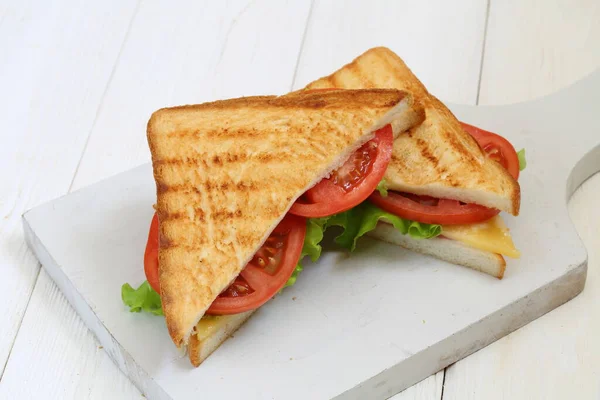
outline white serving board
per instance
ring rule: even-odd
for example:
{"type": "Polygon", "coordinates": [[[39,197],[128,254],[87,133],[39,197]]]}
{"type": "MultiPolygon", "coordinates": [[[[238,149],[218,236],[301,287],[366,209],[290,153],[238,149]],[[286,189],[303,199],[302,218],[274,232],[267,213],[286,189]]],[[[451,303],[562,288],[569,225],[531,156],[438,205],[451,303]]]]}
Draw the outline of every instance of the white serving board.
{"type": "Polygon", "coordinates": [[[568,217],[566,201],[578,186],[600,168],[600,70],[562,92],[533,102],[497,107],[451,106],[459,119],[505,135],[518,149],[526,147],[528,166],[521,176],[522,200],[521,217],[505,217],[523,258],[509,261],[503,281],[367,238],[362,241],[356,253],[329,252],[315,265],[307,265],[297,284],[260,309],[235,335],[195,370],[172,345],[163,318],[128,312],[119,295],[124,281],[136,285],[143,281],[142,256],[156,190],[147,164],[28,211],[24,216],[24,227],[30,247],[121,370],[150,398],[269,399],[365,399],[386,398],[496,340],[578,295],[585,284],[587,254],[568,217]]]}

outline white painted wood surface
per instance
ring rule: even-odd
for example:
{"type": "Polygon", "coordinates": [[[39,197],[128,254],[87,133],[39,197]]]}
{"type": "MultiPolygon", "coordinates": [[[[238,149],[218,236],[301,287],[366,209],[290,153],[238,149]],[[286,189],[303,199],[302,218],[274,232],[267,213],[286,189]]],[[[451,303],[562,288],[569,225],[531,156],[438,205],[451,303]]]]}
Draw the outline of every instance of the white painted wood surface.
{"type": "Polygon", "coordinates": [[[485,30],[486,0],[436,1],[402,1],[390,0],[365,2],[360,0],[344,1],[344,7],[340,9],[338,1],[315,1],[307,30],[294,88],[300,88],[317,78],[331,73],[369,48],[377,46],[387,46],[401,56],[432,93],[445,100],[460,104],[475,104],[485,30]]]}
{"type": "Polygon", "coordinates": [[[551,93],[563,88],[600,67],[600,3],[596,0],[492,0],[490,5],[479,100],[479,104],[506,104],[525,101],[551,93]]]}
{"type": "MultiPolygon", "coordinates": [[[[98,120],[74,185],[82,186],[145,161],[144,147],[125,111],[123,124],[130,124],[132,130],[122,129],[120,138],[127,146],[111,146],[112,141],[93,138],[120,126],[102,109],[88,104],[102,96],[122,43],[115,37],[125,35],[136,4],[119,2],[72,7],[73,2],[53,2],[52,11],[42,20],[40,16],[47,10],[39,5],[13,1],[0,5],[0,45],[3,56],[0,60],[0,99],[3,119],[21,136],[8,136],[8,130],[2,134],[6,144],[21,149],[18,157],[1,157],[3,171],[21,171],[2,179],[4,195],[0,196],[1,263],[10,272],[0,291],[3,318],[0,323],[0,368],[4,365],[37,272],[36,262],[24,248],[17,220],[24,209],[67,191],[83,146],[98,113],[98,120]],[[59,132],[68,149],[43,135],[43,121],[55,121],[65,128],[59,132]],[[92,117],[78,104],[79,120],[64,113],[66,98],[91,109],[92,117]],[[58,95],[52,92],[57,82],[64,82],[58,95]],[[15,118],[10,115],[27,116],[27,124],[15,118]],[[6,86],[20,96],[6,96],[6,86]],[[50,175],[43,172],[51,168],[60,168],[50,175]],[[40,142],[35,152],[29,143],[40,142]],[[106,162],[114,151],[121,153],[106,162]],[[48,54],[63,55],[52,59],[48,54]]],[[[568,84],[598,65],[598,7],[595,1],[492,1],[480,101],[487,104],[527,100],[568,84]],[[531,54],[543,54],[545,58],[527,58],[531,54]],[[514,66],[507,66],[506,60],[514,60],[514,66]]],[[[101,350],[46,275],[42,271],[30,307],[37,305],[20,331],[21,344],[12,351],[7,373],[13,362],[28,366],[25,372],[15,369],[0,381],[0,398],[16,393],[23,397],[80,398],[130,398],[137,393],[101,350]]],[[[445,40],[458,30],[465,35],[478,31],[473,26],[486,25],[483,19],[457,17],[459,25],[438,15],[435,25],[416,12],[426,10],[428,6],[387,3],[387,8],[377,7],[379,2],[369,2],[362,6],[349,5],[350,13],[376,22],[375,10],[385,16],[396,15],[405,24],[411,25],[412,31],[404,34],[401,26],[380,43],[367,42],[370,34],[394,25],[370,23],[365,30],[357,16],[345,18],[343,9],[321,22],[310,21],[316,25],[343,26],[346,19],[355,20],[354,29],[364,29],[357,40],[365,45],[387,44],[403,55],[432,91],[444,100],[474,104],[472,75],[452,65],[479,56],[464,49],[462,43],[483,39],[457,36],[455,40],[445,40]],[[436,54],[445,54],[443,63],[436,62],[436,54]]],[[[556,393],[549,398],[559,398],[558,393],[578,399],[579,382],[560,378],[560,369],[556,367],[570,351],[567,338],[553,334],[551,344],[565,348],[564,354],[539,352],[544,368],[517,368],[528,356],[527,351],[514,351],[511,346],[489,347],[451,368],[446,380],[445,398],[499,398],[510,393],[513,398],[530,398],[539,389],[536,385],[550,369],[556,393]],[[473,377],[474,368],[458,369],[480,355],[488,354],[490,362],[501,355],[515,362],[507,362],[502,370],[493,370],[496,381],[486,379],[489,375],[473,377]],[[510,388],[517,381],[509,377],[517,373],[521,376],[519,394],[510,388]]],[[[598,338],[598,305],[588,279],[587,300],[566,317],[568,324],[577,326],[579,313],[589,316],[591,328],[577,330],[577,340],[587,346],[598,338]]],[[[443,373],[439,374],[403,392],[397,398],[440,399],[443,373]]],[[[551,319],[547,326],[534,329],[531,324],[523,348],[529,348],[566,321],[554,319],[555,311],[541,320],[551,319]]],[[[574,373],[597,380],[588,385],[598,387],[598,366],[590,357],[579,357],[571,366],[574,373]]],[[[323,56],[323,73],[337,67],[334,48],[346,46],[347,40],[327,44],[331,51],[323,56]]],[[[479,3],[460,1],[452,4],[458,15],[472,15],[479,3]]],[[[144,54],[143,36],[137,48],[132,49],[129,63],[140,63],[139,73],[143,74],[147,66],[134,58],[144,54]]],[[[577,226],[582,234],[587,228],[596,241],[600,235],[592,220],[583,218],[577,226]]],[[[128,91],[108,86],[107,96],[129,96],[128,91]]],[[[121,72],[124,86],[131,85],[137,74],[121,72]]],[[[429,8],[428,15],[444,9],[446,1],[439,1],[429,8]]],[[[583,196],[590,201],[600,194],[597,185],[583,196]]],[[[168,36],[175,27],[158,25],[155,30],[168,36]]],[[[312,12],[332,9],[324,2],[317,1],[312,12]]],[[[254,25],[248,22],[237,34],[241,39],[254,25]]],[[[313,77],[297,75],[296,87],[313,77]]],[[[157,8],[157,4],[142,2],[140,9],[157,8]]],[[[189,98],[161,92],[175,101],[189,98]]],[[[221,89],[222,97],[238,94],[221,89]]],[[[592,256],[590,270],[599,266],[592,256]]],[[[521,338],[521,330],[508,338],[521,338]]],[[[317,33],[314,40],[328,40],[317,33]]],[[[131,24],[145,25],[136,18],[131,24]]],[[[150,89],[141,97],[153,95],[150,89]]],[[[200,37],[193,45],[202,45],[200,37]]]]}
{"type": "Polygon", "coordinates": [[[136,5],[136,1],[122,1],[74,4],[71,0],[50,2],[13,2],[0,4],[0,118],[2,122],[0,154],[0,241],[0,261],[3,277],[0,281],[0,376],[3,372],[39,271],[38,263],[24,245],[20,216],[28,208],[66,193],[70,187],[88,135],[92,126],[106,86],[118,56],[136,5]]]}

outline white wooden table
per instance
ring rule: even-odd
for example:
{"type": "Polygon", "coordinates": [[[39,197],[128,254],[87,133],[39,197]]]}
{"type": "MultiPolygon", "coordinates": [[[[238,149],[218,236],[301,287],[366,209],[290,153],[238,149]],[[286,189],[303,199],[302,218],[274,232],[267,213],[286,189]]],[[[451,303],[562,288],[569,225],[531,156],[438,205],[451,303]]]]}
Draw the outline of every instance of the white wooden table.
{"type": "MultiPolygon", "coordinates": [[[[0,316],[0,399],[31,398],[141,398],[141,394],[114,365],[25,246],[19,215],[26,209],[150,160],[144,132],[149,113],[162,106],[251,94],[283,93],[329,73],[371,46],[386,45],[401,55],[434,94],[446,101],[471,104],[500,104],[527,100],[559,90],[600,66],[600,2],[596,0],[535,0],[377,1],[364,2],[245,0],[227,2],[135,0],[86,2],[73,0],[37,1],[0,0],[0,119],[2,123],[0,155],[0,316]]],[[[590,253],[587,286],[579,297],[536,321],[399,394],[395,399],[598,399],[600,395],[600,209],[596,205],[600,190],[600,177],[596,176],[583,185],[570,202],[571,215],[590,253]]]]}

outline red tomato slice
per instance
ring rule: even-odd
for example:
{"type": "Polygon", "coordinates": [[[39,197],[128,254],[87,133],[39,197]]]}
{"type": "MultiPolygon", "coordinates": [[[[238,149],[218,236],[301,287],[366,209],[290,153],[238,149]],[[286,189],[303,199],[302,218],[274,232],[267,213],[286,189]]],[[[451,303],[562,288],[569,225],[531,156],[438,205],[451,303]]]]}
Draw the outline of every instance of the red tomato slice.
{"type": "MultiPolygon", "coordinates": [[[[389,191],[387,197],[383,197],[376,191],[370,196],[369,200],[381,208],[403,218],[425,223],[449,225],[475,223],[490,219],[501,211],[474,204],[465,204],[455,200],[437,199],[426,196],[420,196],[404,193],[396,193],[389,191]]],[[[471,134],[490,158],[500,163],[516,180],[519,176],[519,165],[517,153],[512,145],[504,138],[500,136],[465,123],[461,123],[464,129],[471,134]]]]}
{"type": "Polygon", "coordinates": [[[156,212],[152,219],[144,255],[144,269],[146,277],[151,287],[158,293],[160,293],[160,288],[158,274],[158,249],[159,245],[158,228],[158,218],[156,212]]]}
{"type": "MultiPolygon", "coordinates": [[[[303,218],[288,214],[275,229],[251,261],[229,287],[224,290],[208,309],[207,314],[235,314],[258,308],[276,294],[285,284],[292,274],[300,258],[306,231],[306,222],[303,218]]],[[[149,235],[144,258],[144,268],[147,279],[151,287],[160,294],[160,287],[158,277],[158,219],[155,213],[151,223],[149,235]]]]}
{"type": "Polygon", "coordinates": [[[240,313],[258,308],[275,295],[285,284],[292,274],[300,258],[306,231],[306,219],[288,214],[276,228],[250,262],[242,271],[240,275],[226,290],[221,293],[208,309],[207,314],[214,314],[219,315],[240,313]]]}
{"type": "Polygon", "coordinates": [[[490,158],[500,163],[511,175],[516,180],[518,179],[520,170],[518,156],[514,148],[510,142],[503,137],[494,133],[487,131],[465,123],[460,123],[466,131],[473,136],[478,143],[490,158]]]}
{"type": "Polygon", "coordinates": [[[307,191],[303,197],[294,203],[290,210],[291,214],[312,218],[330,216],[351,209],[365,200],[375,189],[383,177],[390,161],[393,147],[393,132],[391,126],[387,125],[376,132],[375,138],[366,143],[359,149],[337,170],[333,172],[329,178],[325,178],[315,186],[307,191]]]}
{"type": "Polygon", "coordinates": [[[474,204],[464,204],[456,200],[438,199],[426,196],[420,196],[404,193],[398,193],[389,191],[386,197],[381,196],[378,192],[374,192],[369,199],[373,203],[384,210],[403,218],[424,223],[448,225],[463,224],[468,224],[483,221],[491,218],[499,213],[499,210],[489,208],[474,204]]]}

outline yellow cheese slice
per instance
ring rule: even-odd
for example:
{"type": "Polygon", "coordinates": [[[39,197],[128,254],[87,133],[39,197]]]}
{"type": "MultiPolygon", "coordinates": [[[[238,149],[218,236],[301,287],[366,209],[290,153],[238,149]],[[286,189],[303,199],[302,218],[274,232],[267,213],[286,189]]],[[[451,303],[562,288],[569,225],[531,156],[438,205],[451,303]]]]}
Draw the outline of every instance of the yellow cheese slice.
{"type": "Polygon", "coordinates": [[[205,340],[218,340],[219,337],[225,335],[225,336],[229,335],[239,327],[254,311],[254,310],[244,312],[230,315],[204,315],[195,328],[195,333],[199,341],[202,342],[205,340]]]}
{"type": "Polygon", "coordinates": [[[199,341],[202,341],[208,338],[212,335],[221,330],[225,329],[229,323],[237,318],[237,315],[222,315],[216,316],[206,315],[202,317],[202,318],[196,326],[195,330],[199,341]]]}
{"type": "Polygon", "coordinates": [[[473,224],[461,225],[454,225],[442,226],[442,235],[450,239],[457,240],[477,249],[505,255],[512,258],[520,258],[520,253],[514,245],[509,230],[500,216],[496,216],[488,221],[473,224]]]}

